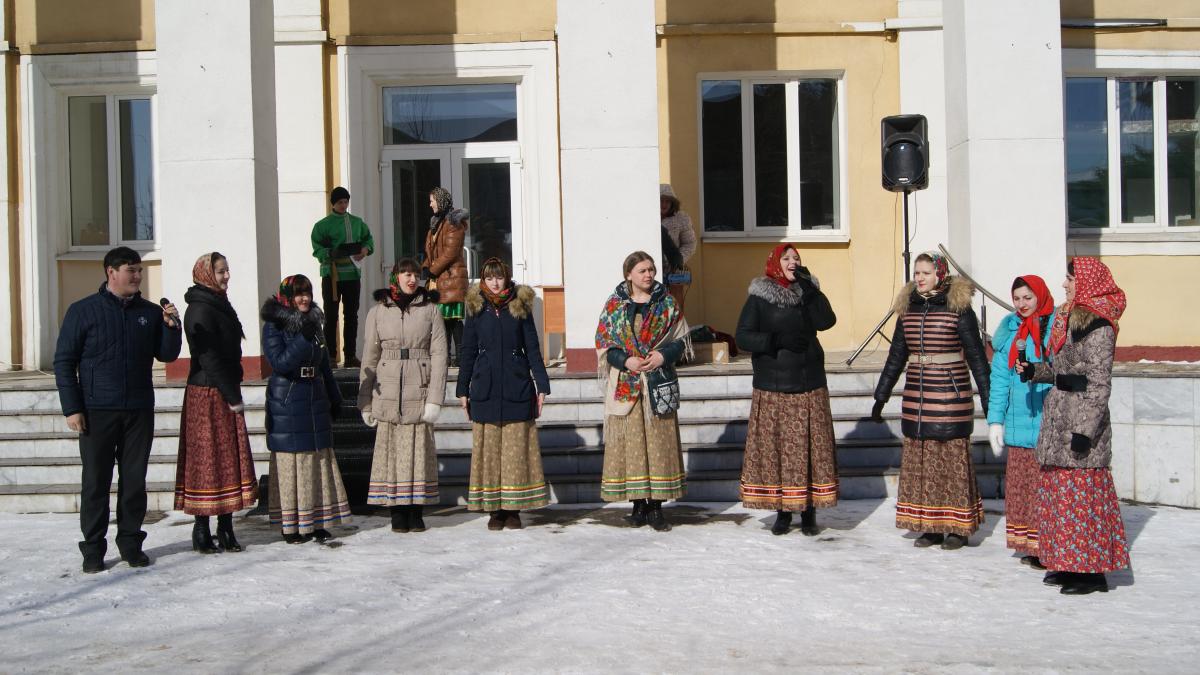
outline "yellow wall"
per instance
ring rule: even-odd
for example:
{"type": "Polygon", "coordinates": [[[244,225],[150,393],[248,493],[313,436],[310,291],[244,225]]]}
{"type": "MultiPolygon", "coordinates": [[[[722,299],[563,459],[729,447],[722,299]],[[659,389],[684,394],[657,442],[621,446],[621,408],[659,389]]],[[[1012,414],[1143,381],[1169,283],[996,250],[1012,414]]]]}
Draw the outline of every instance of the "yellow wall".
{"type": "MultiPolygon", "coordinates": [[[[1163,28],[1104,30],[1080,29],[1064,29],[1062,33],[1062,44],[1063,48],[1100,49],[1122,49],[1193,50],[1200,48],[1200,26],[1193,25],[1188,28],[1163,28]]],[[[1200,4],[1194,0],[1060,0],[1061,15],[1064,19],[1077,18],[1141,18],[1164,19],[1200,19],[1200,4]]]]}
{"type": "Polygon", "coordinates": [[[328,7],[330,37],[336,40],[351,36],[394,36],[471,34],[537,32],[553,31],[556,17],[555,0],[329,0],[328,7]]]}
{"type": "Polygon", "coordinates": [[[98,43],[127,43],[111,46],[121,49],[152,49],[154,38],[154,0],[14,0],[15,43],[24,52],[29,52],[32,45],[37,53],[51,53],[57,51],[55,45],[74,45],[64,51],[93,51],[79,46],[91,43],[99,51],[106,51],[98,43]]]}
{"type": "MultiPolygon", "coordinates": [[[[845,70],[847,114],[849,215],[845,220],[852,230],[849,244],[796,244],[804,263],[818,276],[839,317],[837,326],[821,337],[826,349],[850,349],[862,339],[888,308],[902,272],[897,267],[900,223],[897,198],[880,187],[879,118],[898,113],[898,46],[885,35],[834,35],[678,36],[661,39],[658,53],[661,178],[670,182],[699,233],[704,230],[700,204],[698,129],[698,73],[741,71],[810,70],[845,70]]],[[[689,323],[705,323],[732,335],[751,278],[762,274],[764,262],[775,243],[725,242],[707,241],[689,263],[695,279],[686,301],[689,323]]],[[[892,4],[890,3],[847,3],[854,7],[892,4]]],[[[827,5],[823,3],[780,3],[786,5],[827,5]]]]}
{"type": "Polygon", "coordinates": [[[733,2],[726,0],[656,0],[656,20],[660,23],[680,24],[701,23],[791,23],[856,21],[879,20],[896,16],[896,0],[841,0],[837,2],[800,2],[789,0],[740,0],[733,2]]]}
{"type": "Polygon", "coordinates": [[[1128,308],[1120,321],[1118,347],[1145,346],[1200,346],[1200,324],[1188,300],[1180,301],[1191,295],[1190,290],[1195,288],[1200,274],[1200,256],[1102,256],[1101,260],[1110,268],[1117,283],[1127,294],[1128,308]]]}
{"type": "MultiPolygon", "coordinates": [[[[58,320],[60,324],[70,304],[97,291],[104,278],[101,260],[71,260],[58,262],[59,277],[60,301],[58,320]]],[[[162,276],[161,261],[143,261],[144,271],[142,289],[143,297],[156,304],[162,295],[162,276]]],[[[180,305],[183,298],[171,298],[180,305]]]]}

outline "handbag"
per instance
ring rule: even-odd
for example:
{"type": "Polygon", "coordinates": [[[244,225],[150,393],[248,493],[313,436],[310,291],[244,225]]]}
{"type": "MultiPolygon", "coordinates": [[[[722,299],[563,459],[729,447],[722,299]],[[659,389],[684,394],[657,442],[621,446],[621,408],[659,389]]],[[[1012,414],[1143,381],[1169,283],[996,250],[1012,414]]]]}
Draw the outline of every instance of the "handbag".
{"type": "Polygon", "coordinates": [[[666,275],[666,282],[668,286],[675,285],[690,285],[692,281],[692,276],[689,268],[685,264],[678,269],[666,275]]]}
{"type": "Polygon", "coordinates": [[[649,401],[653,414],[662,417],[674,414],[680,408],[680,392],[678,376],[674,368],[666,366],[645,374],[649,401]]]}

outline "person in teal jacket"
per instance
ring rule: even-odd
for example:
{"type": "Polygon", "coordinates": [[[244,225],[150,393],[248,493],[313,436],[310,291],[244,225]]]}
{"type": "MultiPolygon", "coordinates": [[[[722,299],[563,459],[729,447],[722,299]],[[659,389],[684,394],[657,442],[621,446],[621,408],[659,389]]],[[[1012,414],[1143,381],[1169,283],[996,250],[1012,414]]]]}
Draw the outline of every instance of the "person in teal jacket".
{"type": "Polygon", "coordinates": [[[1051,384],[1020,381],[1018,361],[1040,362],[1046,359],[1049,334],[1049,322],[1054,310],[1053,299],[1044,280],[1034,274],[1015,278],[1012,287],[1012,299],[1016,310],[999,322],[992,340],[994,355],[992,361],[988,411],[989,439],[993,451],[998,455],[1007,447],[1006,486],[1006,546],[1022,554],[1021,562],[1039,570],[1044,569],[1038,558],[1037,492],[1040,479],[1040,467],[1034,454],[1041,422],[1043,400],[1051,384]]]}
{"type": "Polygon", "coordinates": [[[361,362],[355,357],[361,289],[361,262],[374,252],[374,240],[368,225],[360,218],[348,212],[350,196],[349,191],[340,186],[333,189],[330,196],[331,214],[314,224],[311,235],[314,256],[320,263],[322,301],[326,312],[325,341],[332,364],[337,362],[337,333],[339,300],[344,311],[343,351],[345,356],[342,366],[346,368],[358,368],[361,362]]]}

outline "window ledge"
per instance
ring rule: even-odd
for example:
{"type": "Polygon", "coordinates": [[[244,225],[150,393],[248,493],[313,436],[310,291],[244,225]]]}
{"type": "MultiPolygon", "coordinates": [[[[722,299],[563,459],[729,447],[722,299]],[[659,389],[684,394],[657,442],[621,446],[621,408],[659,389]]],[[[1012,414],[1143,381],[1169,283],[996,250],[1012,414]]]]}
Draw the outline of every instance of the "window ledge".
{"type": "Polygon", "coordinates": [[[770,234],[749,234],[737,232],[705,232],[700,236],[703,241],[713,243],[782,243],[786,242],[803,243],[820,243],[843,244],[849,243],[851,236],[847,233],[827,234],[821,235],[802,233],[770,234]]]}
{"type": "Polygon", "coordinates": [[[1190,228],[1179,231],[1168,231],[1158,230],[1150,232],[1122,231],[1108,231],[1068,230],[1068,240],[1074,242],[1127,242],[1150,243],[1171,243],[1185,241],[1195,241],[1200,242],[1200,229],[1190,228]]]}
{"type": "MultiPolygon", "coordinates": [[[[57,261],[102,261],[109,249],[102,250],[84,250],[70,251],[59,254],[56,258],[57,261]]],[[[134,247],[130,247],[139,253],[143,261],[162,261],[162,256],[161,251],[157,249],[141,249],[134,247]]]]}
{"type": "Polygon", "coordinates": [[[1067,252],[1071,255],[1114,256],[1200,256],[1200,232],[1192,228],[1187,230],[1174,232],[1159,230],[1151,232],[1082,232],[1073,230],[1068,232],[1067,252]]]}

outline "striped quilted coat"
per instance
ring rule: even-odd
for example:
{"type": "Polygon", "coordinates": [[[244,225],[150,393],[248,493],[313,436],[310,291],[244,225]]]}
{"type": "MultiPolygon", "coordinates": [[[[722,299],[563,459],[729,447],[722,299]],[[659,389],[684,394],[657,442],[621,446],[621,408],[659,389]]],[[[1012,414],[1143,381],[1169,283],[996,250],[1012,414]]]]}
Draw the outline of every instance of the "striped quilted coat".
{"type": "Polygon", "coordinates": [[[874,394],[875,401],[887,401],[902,372],[907,368],[902,407],[902,431],[906,437],[918,439],[947,440],[971,436],[974,425],[974,407],[970,378],[973,374],[986,415],[990,372],[976,316],[970,303],[975,287],[962,277],[950,276],[942,291],[926,298],[915,292],[915,284],[909,283],[897,298],[895,310],[898,317],[889,353],[874,394]]]}

